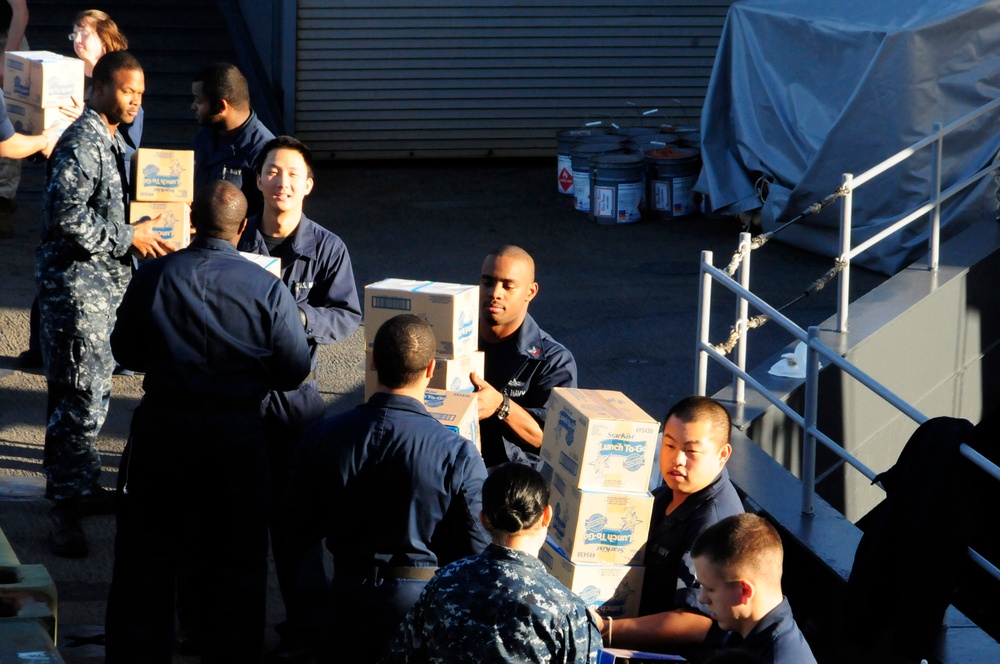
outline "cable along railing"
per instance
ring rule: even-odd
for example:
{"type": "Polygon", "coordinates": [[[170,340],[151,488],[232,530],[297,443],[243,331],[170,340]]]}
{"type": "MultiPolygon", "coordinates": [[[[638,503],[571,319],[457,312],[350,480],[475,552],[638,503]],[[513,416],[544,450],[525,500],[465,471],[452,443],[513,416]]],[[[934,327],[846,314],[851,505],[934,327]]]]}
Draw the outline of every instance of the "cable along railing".
{"type": "MultiPolygon", "coordinates": [[[[801,459],[801,512],[809,517],[813,514],[816,479],[816,452],[818,443],[873,482],[877,474],[818,428],[819,374],[822,359],[826,366],[835,366],[919,425],[929,418],[819,339],[819,327],[803,329],[782,313],[783,309],[824,287],[834,277],[838,277],[837,334],[846,334],[848,323],[851,261],[865,251],[925,217],[929,226],[929,271],[936,272],[939,265],[941,208],[943,203],[1000,168],[1000,159],[947,188],[942,190],[942,168],[945,137],[1000,107],[998,98],[945,127],[935,122],[931,134],[857,176],[846,172],[838,189],[773,231],[753,237],[751,233],[741,233],[739,246],[725,270],[714,267],[712,251],[703,251],[701,257],[695,388],[697,395],[707,395],[708,359],[712,359],[733,375],[733,402],[745,404],[745,390],[747,384],[803,430],[803,447],[801,459]],[[829,270],[794,300],[781,307],[773,307],[750,291],[751,253],[785,228],[819,211],[836,201],[840,201],[840,253],[829,270]],[[855,190],[925,149],[932,149],[930,191],[928,200],[897,219],[875,235],[852,247],[851,237],[853,198],[855,190]],[[803,413],[799,413],[746,371],[748,332],[766,323],[775,323],[806,347],[806,363],[803,413]],[[719,284],[737,297],[736,320],[726,341],[713,345],[709,339],[713,284],[719,284]],[[750,318],[750,306],[760,313],[750,318]],[[735,360],[728,358],[735,348],[735,360]]],[[[963,442],[959,448],[963,456],[996,480],[1000,482],[1000,467],[963,442]]],[[[1000,569],[970,548],[969,557],[996,579],[1000,581],[1000,569]]]]}

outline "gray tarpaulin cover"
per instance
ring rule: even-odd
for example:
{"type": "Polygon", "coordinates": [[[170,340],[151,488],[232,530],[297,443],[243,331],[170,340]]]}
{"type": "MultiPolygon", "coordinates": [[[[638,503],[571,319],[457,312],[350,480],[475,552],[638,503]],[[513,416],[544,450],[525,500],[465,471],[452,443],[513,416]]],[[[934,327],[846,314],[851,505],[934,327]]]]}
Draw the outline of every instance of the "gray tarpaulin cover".
{"type": "MultiPolygon", "coordinates": [[[[746,0],[730,6],[702,115],[703,168],[695,190],[708,195],[714,212],[728,214],[759,210],[764,231],[772,230],[839,188],[843,173],[860,174],[931,133],[934,121],[948,125],[996,98],[1000,84],[1000,0],[746,0]],[[772,181],[763,203],[754,189],[761,174],[772,181]]],[[[898,167],[855,191],[852,230],[855,246],[930,199],[932,151],[928,147],[898,167]]],[[[942,189],[990,164],[1000,147],[1000,119],[995,112],[945,139],[942,189]]],[[[927,254],[928,225],[921,220],[855,259],[860,265],[890,275],[927,254]]],[[[839,202],[775,235],[775,239],[824,255],[839,255],[839,202]]],[[[988,177],[942,207],[942,238],[950,237],[978,220],[996,215],[995,183],[988,177]]]]}

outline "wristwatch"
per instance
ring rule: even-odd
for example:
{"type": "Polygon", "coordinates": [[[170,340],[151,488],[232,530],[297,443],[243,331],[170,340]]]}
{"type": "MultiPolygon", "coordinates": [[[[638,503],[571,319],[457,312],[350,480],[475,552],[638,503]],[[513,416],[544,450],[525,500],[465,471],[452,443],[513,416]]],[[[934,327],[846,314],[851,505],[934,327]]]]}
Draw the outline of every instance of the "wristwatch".
{"type": "Polygon", "coordinates": [[[508,417],[510,410],[510,400],[508,394],[504,393],[503,396],[503,401],[494,414],[499,421],[503,421],[508,417]]]}

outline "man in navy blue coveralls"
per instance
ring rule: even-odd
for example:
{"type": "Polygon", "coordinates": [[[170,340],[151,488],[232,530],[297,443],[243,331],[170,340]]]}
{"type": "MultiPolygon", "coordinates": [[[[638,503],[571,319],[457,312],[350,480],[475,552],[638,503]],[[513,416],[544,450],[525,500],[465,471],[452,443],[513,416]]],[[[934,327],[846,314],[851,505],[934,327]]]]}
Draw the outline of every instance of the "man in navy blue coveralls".
{"type": "Polygon", "coordinates": [[[191,213],[198,232],[190,247],[140,267],[125,294],[110,342],[116,359],[127,368],[144,372],[144,398],[135,412],[118,479],[119,501],[115,555],[107,617],[107,663],[114,664],[173,662],[175,573],[185,555],[195,555],[212,573],[205,599],[212,607],[206,614],[202,662],[259,663],[263,655],[266,607],[268,470],[259,404],[268,390],[294,388],[309,371],[309,349],[294,298],[277,278],[238,254],[235,245],[245,222],[246,199],[232,183],[220,181],[197,194],[191,213]]]}
{"type": "MultiPolygon", "coordinates": [[[[311,154],[305,145],[290,136],[281,136],[265,144],[259,156],[257,182],[264,199],[263,214],[250,218],[239,244],[239,250],[278,257],[281,262],[282,279],[297,302],[308,339],[313,373],[317,365],[318,345],[342,342],[356,330],[361,320],[361,310],[350,257],[346,245],[338,236],[306,217],[303,212],[304,199],[311,192],[313,184],[313,164],[311,154]]],[[[273,552],[278,580],[286,610],[286,621],[277,627],[283,639],[273,658],[279,661],[296,661],[308,651],[320,627],[319,619],[326,593],[321,547],[317,545],[300,560],[289,555],[286,524],[279,507],[287,482],[294,449],[308,425],[322,418],[325,413],[325,402],[319,393],[314,373],[294,389],[270,392],[263,404],[274,500],[270,523],[273,552]]]]}
{"type": "Polygon", "coordinates": [[[199,71],[192,80],[193,110],[200,126],[192,142],[195,161],[194,180],[195,192],[218,179],[230,181],[242,190],[248,202],[248,218],[259,214],[262,208],[262,195],[256,184],[255,161],[263,146],[275,136],[262,122],[250,105],[249,87],[246,78],[235,65],[218,61],[199,71]]]}
{"type": "Polygon", "coordinates": [[[577,387],[577,367],[572,353],[540,328],[528,312],[528,305],[538,292],[533,258],[523,249],[509,244],[490,251],[482,265],[480,280],[480,349],[485,355],[485,376],[471,376],[477,392],[483,456],[488,468],[510,461],[525,463],[542,471],[543,462],[537,454],[541,444],[546,404],[553,387],[577,387]]]}
{"type": "Polygon", "coordinates": [[[762,664],[816,664],[816,660],[804,636],[794,620],[789,602],[782,593],[783,547],[778,531],[764,518],[755,514],[737,514],[725,518],[704,530],[694,543],[691,553],[700,587],[699,601],[709,608],[719,627],[730,632],[723,647],[750,653],[762,664]]]}
{"type": "Polygon", "coordinates": [[[374,339],[373,355],[379,386],[366,404],[313,425],[301,444],[290,483],[287,507],[301,545],[325,540],[333,558],[334,575],[330,598],[331,611],[320,662],[375,662],[438,567],[484,550],[489,540],[479,521],[482,485],[487,475],[483,460],[473,443],[442,425],[427,412],[422,399],[434,369],[435,338],[429,325],[416,315],[402,314],[383,323],[374,339]]]}
{"type": "Polygon", "coordinates": [[[608,646],[675,653],[695,657],[715,648],[722,634],[717,628],[713,630],[709,609],[698,600],[699,590],[690,551],[695,540],[702,531],[725,517],[743,512],[742,503],[725,467],[731,452],[731,419],[724,407],[709,397],[693,396],[681,400],[671,408],[665,419],[660,454],[660,468],[665,484],[656,489],[645,556],[645,574],[638,617],[601,621],[602,633],[608,646]]]}

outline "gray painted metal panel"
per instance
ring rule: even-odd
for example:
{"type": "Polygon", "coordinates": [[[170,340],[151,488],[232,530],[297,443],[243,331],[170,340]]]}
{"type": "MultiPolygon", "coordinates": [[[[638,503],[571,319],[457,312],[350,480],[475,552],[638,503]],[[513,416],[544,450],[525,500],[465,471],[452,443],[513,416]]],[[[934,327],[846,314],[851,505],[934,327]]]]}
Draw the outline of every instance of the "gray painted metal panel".
{"type": "MultiPolygon", "coordinates": [[[[942,246],[941,265],[936,275],[919,262],[897,274],[852,304],[849,330],[845,336],[835,334],[835,317],[822,324],[824,343],[842,349],[842,354],[929,417],[950,416],[977,422],[997,403],[1000,395],[1000,294],[995,285],[1000,277],[1000,230],[994,220],[983,220],[942,246]]],[[[824,368],[820,375],[820,429],[878,473],[892,466],[917,425],[839,371],[824,368]]],[[[734,423],[765,450],[796,475],[800,472],[801,431],[754,391],[748,389],[746,406],[734,410],[734,423]]],[[[820,453],[817,470],[819,494],[855,522],[885,496],[853,469],[845,469],[833,455],[820,453]]],[[[780,358],[778,353],[750,373],[796,408],[802,408],[802,381],[767,375],[768,368],[780,358]]],[[[724,401],[732,397],[728,388],[714,396],[724,401]]]]}
{"type": "Polygon", "coordinates": [[[513,3],[484,0],[376,0],[299,0],[297,7],[296,87],[294,124],[297,135],[312,147],[319,159],[430,157],[555,156],[555,132],[593,120],[625,126],[671,124],[697,125],[730,0],[640,0],[636,1],[556,0],[513,3]],[[653,108],[660,111],[644,119],[642,113],[653,108]]]}

